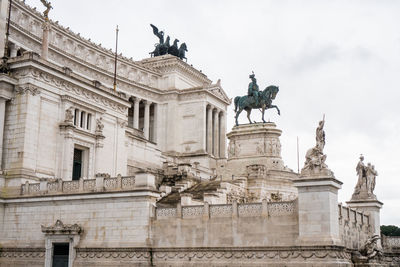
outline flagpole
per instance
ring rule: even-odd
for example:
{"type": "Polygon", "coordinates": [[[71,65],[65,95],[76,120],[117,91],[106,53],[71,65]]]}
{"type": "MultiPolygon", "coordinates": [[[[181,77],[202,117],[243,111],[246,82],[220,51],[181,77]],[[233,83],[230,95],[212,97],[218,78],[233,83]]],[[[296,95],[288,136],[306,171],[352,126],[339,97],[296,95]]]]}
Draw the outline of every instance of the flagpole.
{"type": "Polygon", "coordinates": [[[117,56],[118,40],[118,33],[119,31],[118,26],[117,24],[116,31],[116,41],[115,54],[115,58],[114,75],[114,91],[116,91],[116,80],[117,64],[117,56]]]}

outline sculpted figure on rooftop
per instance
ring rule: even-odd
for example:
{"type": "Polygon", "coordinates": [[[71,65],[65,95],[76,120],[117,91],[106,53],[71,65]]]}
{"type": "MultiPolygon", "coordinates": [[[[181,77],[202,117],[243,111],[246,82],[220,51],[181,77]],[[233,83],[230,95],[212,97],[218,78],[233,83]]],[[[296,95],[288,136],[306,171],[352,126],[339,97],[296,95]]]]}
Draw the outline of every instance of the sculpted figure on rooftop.
{"type": "Polygon", "coordinates": [[[188,51],[185,43],[182,43],[178,49],[178,44],[179,40],[175,39],[172,46],[170,44],[170,38],[171,37],[167,36],[164,42],[164,36],[165,36],[164,32],[159,30],[155,25],[151,24],[150,25],[153,30],[153,34],[158,37],[159,41],[159,42],[155,44],[155,48],[152,52],[148,53],[153,57],[160,56],[168,54],[178,57],[183,60],[184,59],[186,59],[185,54],[188,51]]]}

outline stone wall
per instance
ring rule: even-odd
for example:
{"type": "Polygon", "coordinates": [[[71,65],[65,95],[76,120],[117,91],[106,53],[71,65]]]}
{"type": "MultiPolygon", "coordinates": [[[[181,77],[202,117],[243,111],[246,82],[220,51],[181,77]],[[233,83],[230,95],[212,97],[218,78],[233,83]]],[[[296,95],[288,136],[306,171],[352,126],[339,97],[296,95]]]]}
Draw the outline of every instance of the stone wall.
{"type": "Polygon", "coordinates": [[[217,205],[191,206],[179,206],[176,208],[157,208],[156,213],[156,217],[152,223],[152,229],[153,247],[157,248],[164,247],[224,247],[247,246],[290,246],[295,244],[295,240],[298,235],[298,223],[296,202],[284,202],[268,203],[264,200],[263,204],[259,203],[253,203],[217,205]]]}
{"type": "Polygon", "coordinates": [[[340,238],[343,242],[343,244],[346,248],[355,249],[359,250],[365,243],[368,237],[372,235],[372,227],[370,223],[370,218],[369,216],[348,207],[342,206],[340,203],[338,208],[339,212],[339,232],[340,238]]]}
{"type": "Polygon", "coordinates": [[[99,193],[70,196],[42,196],[26,198],[10,199],[5,200],[4,209],[4,218],[0,234],[0,248],[22,248],[26,247],[37,248],[45,248],[45,237],[41,230],[41,225],[47,226],[53,225],[58,219],[67,224],[78,224],[84,229],[78,247],[127,247],[132,246],[141,247],[146,246],[149,232],[151,206],[157,195],[148,191],[133,191],[129,192],[99,193]]]}

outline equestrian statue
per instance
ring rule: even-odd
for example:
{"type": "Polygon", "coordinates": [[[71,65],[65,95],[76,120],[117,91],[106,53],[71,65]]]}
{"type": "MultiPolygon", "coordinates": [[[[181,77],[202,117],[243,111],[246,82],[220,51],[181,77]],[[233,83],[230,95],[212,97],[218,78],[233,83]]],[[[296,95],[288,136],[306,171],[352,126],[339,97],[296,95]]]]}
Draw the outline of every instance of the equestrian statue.
{"type": "Polygon", "coordinates": [[[182,43],[178,49],[178,44],[179,40],[175,39],[172,46],[170,44],[170,39],[169,35],[164,42],[164,33],[163,31],[159,31],[157,27],[155,25],[151,24],[150,25],[153,30],[153,34],[157,36],[159,40],[159,43],[155,44],[155,50],[149,53],[152,57],[161,56],[166,54],[170,54],[174,56],[178,57],[182,60],[185,59],[187,60],[184,53],[188,51],[187,48],[186,43],[182,43]]]}
{"type": "Polygon", "coordinates": [[[259,90],[255,76],[254,71],[249,77],[251,80],[248,87],[248,94],[245,96],[239,96],[235,97],[234,102],[236,115],[235,116],[235,122],[238,127],[238,118],[240,114],[243,110],[246,110],[248,119],[250,123],[253,123],[250,118],[250,116],[252,109],[261,109],[262,115],[262,120],[265,124],[264,115],[265,109],[275,108],[280,116],[280,110],[276,105],[272,105],[272,100],[275,99],[276,95],[279,91],[279,87],[271,85],[267,87],[262,91],[259,90]]]}

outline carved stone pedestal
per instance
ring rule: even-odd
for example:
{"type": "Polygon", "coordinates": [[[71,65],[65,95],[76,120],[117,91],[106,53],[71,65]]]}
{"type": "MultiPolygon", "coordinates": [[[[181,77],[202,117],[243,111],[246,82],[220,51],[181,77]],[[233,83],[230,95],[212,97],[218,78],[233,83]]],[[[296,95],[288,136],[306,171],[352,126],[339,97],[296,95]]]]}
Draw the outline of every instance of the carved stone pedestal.
{"type": "Polygon", "coordinates": [[[341,187],[342,183],[333,176],[320,175],[316,175],[304,176],[294,182],[294,186],[298,187],[298,201],[299,223],[299,245],[341,245],[339,233],[338,208],[338,191],[341,187]]]}
{"type": "Polygon", "coordinates": [[[281,146],[279,138],[282,132],[273,122],[259,123],[234,126],[231,132],[227,134],[229,140],[228,161],[222,177],[226,180],[233,180],[241,178],[248,178],[248,192],[253,201],[259,201],[266,199],[273,201],[276,200],[291,200],[297,197],[297,191],[293,184],[293,180],[297,178],[297,174],[285,166],[281,156],[281,146]]]}
{"type": "MultiPolygon", "coordinates": [[[[352,199],[351,201],[346,202],[349,207],[365,213],[366,214],[370,216],[370,222],[369,222],[373,227],[372,231],[372,235],[376,235],[380,236],[380,209],[382,208],[383,204],[383,203],[375,199],[356,200],[352,199]]],[[[381,249],[381,242],[378,242],[378,245],[381,249]]]]}

